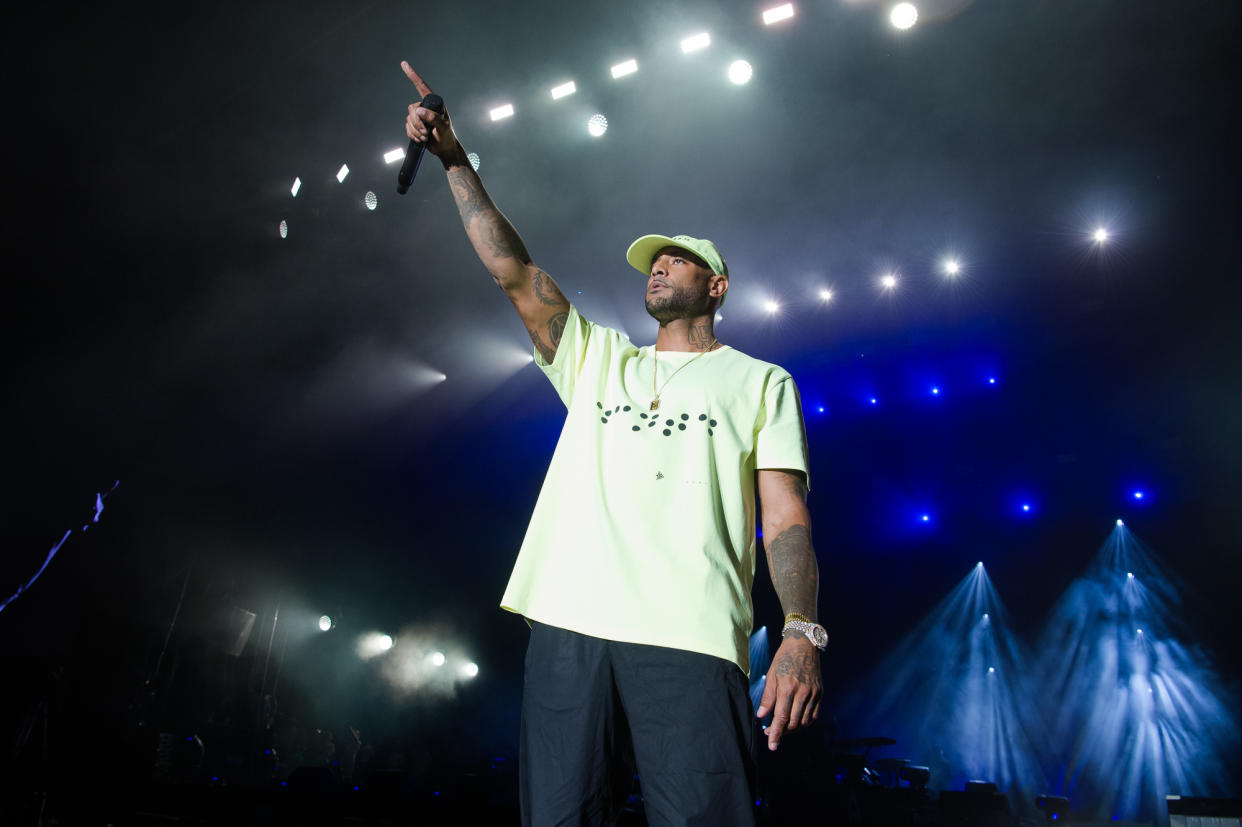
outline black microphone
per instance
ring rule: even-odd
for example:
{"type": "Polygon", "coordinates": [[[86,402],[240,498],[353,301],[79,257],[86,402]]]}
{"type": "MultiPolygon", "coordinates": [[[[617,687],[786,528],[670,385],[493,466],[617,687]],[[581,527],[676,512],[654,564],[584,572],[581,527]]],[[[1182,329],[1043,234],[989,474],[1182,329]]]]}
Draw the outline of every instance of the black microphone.
{"type": "MultiPolygon", "coordinates": [[[[416,175],[427,145],[411,139],[401,168],[398,175],[397,193],[403,194],[407,192],[413,180],[416,175]]],[[[420,103],[420,106],[438,113],[443,113],[444,107],[442,97],[432,93],[425,96],[420,103]]]]}

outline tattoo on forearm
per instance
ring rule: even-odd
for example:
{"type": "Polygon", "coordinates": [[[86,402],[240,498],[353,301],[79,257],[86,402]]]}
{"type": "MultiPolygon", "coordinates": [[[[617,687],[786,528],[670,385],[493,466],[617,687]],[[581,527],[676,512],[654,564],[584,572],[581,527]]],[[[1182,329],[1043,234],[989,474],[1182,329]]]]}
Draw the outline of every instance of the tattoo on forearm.
{"type": "Polygon", "coordinates": [[[817,617],[818,570],[809,529],[806,525],[797,524],[787,528],[776,537],[766,544],[771,577],[783,610],[787,613],[799,612],[813,619],[817,617]]]}
{"type": "Polygon", "coordinates": [[[496,258],[516,258],[524,264],[529,264],[531,259],[520,237],[510,223],[496,207],[488,195],[476,173],[471,169],[458,168],[448,172],[448,178],[464,227],[479,253],[486,253],[496,258]]]}
{"type": "Polygon", "coordinates": [[[715,341],[711,325],[707,323],[703,323],[690,327],[688,334],[689,343],[693,349],[700,351],[705,351],[712,347],[715,341]]]}

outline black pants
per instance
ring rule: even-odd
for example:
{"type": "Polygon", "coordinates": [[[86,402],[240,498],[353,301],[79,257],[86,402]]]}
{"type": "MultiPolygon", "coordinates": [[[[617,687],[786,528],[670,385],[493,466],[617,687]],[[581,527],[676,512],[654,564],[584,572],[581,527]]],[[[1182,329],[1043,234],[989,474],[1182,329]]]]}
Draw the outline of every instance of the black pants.
{"type": "Polygon", "coordinates": [[[745,675],[735,664],[716,657],[662,647],[608,641],[534,623],[526,658],[520,754],[521,814],[525,827],[612,824],[627,795],[635,760],[649,824],[653,827],[669,825],[753,825],[757,732],[745,675]]]}

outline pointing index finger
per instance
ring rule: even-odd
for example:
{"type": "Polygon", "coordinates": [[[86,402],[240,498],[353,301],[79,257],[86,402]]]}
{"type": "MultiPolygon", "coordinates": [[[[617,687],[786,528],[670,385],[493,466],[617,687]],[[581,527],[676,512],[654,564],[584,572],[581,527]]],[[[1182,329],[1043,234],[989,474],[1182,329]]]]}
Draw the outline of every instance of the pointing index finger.
{"type": "Polygon", "coordinates": [[[433,92],[426,83],[412,68],[404,59],[401,63],[401,68],[416,88],[420,95],[424,97],[433,92]]]}

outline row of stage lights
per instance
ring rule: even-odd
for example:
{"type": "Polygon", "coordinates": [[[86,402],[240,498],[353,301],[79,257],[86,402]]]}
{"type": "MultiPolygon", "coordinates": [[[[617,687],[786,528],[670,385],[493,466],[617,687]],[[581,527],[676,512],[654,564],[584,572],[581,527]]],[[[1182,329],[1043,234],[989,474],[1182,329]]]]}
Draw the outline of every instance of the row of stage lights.
{"type": "MultiPolygon", "coordinates": [[[[379,656],[393,649],[396,643],[391,635],[379,632],[369,632],[359,636],[356,647],[359,656],[365,660],[379,656]]],[[[469,679],[476,677],[479,673],[479,666],[471,660],[457,665],[457,672],[460,678],[469,679]]],[[[441,651],[432,651],[426,657],[427,664],[437,670],[448,664],[448,657],[441,651]]],[[[332,617],[326,614],[319,617],[317,625],[321,632],[330,632],[336,625],[332,617]]]]}
{"type": "MultiPolygon", "coordinates": [[[[901,2],[889,8],[889,20],[894,27],[900,30],[910,29],[918,19],[918,8],[911,2],[901,2]]],[[[729,63],[725,73],[731,83],[744,86],[753,76],[753,67],[747,60],[738,58],[729,63]]],[[[768,26],[790,20],[796,15],[793,3],[785,3],[762,11],[760,16],[764,25],[768,26]]],[[[711,33],[704,31],[681,38],[679,45],[682,53],[688,55],[703,51],[711,45],[711,33]]],[[[614,81],[636,74],[640,70],[637,58],[629,58],[611,66],[609,72],[614,81]]],[[[586,129],[591,137],[602,137],[608,129],[608,118],[602,113],[596,113],[587,118],[586,129]]],[[[518,112],[514,103],[507,102],[491,107],[488,111],[488,118],[493,122],[512,118],[518,112]]],[[[566,80],[551,88],[548,92],[553,101],[568,97],[579,91],[575,80],[566,80]]],[[[392,164],[404,159],[406,149],[398,147],[383,153],[385,163],[392,164]]],[[[373,192],[368,192],[365,197],[366,207],[372,211],[376,208],[377,198],[373,192]]],[[[348,165],[342,164],[336,177],[342,184],[349,173],[348,165]]],[[[468,155],[473,168],[478,171],[482,160],[476,152],[468,155]]],[[[300,178],[295,178],[291,190],[292,197],[297,197],[302,183],[300,178]]],[[[287,237],[288,222],[282,220],[280,224],[281,238],[287,237]]]]}

